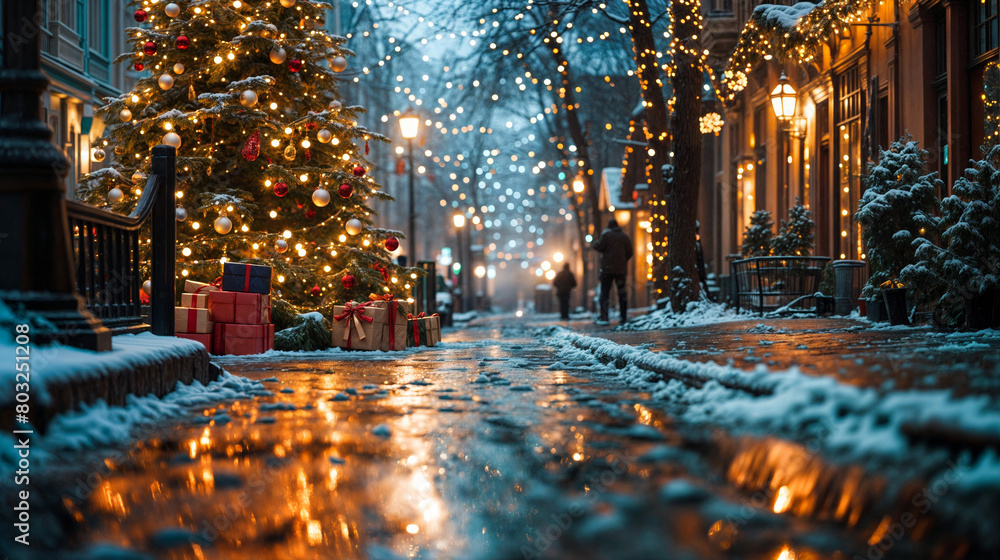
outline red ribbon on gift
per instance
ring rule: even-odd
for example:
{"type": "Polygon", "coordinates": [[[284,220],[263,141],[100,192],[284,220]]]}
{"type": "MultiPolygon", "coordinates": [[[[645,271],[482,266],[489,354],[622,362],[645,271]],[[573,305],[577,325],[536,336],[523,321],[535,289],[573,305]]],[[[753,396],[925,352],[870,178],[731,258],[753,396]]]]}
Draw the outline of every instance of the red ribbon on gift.
{"type": "MultiPolygon", "coordinates": [[[[412,321],[413,326],[414,346],[420,346],[419,329],[419,321],[412,321]]],[[[424,312],[420,312],[416,317],[411,313],[407,313],[408,320],[423,318],[426,314],[424,312]]]]}
{"type": "Polygon", "coordinates": [[[207,290],[213,287],[217,288],[221,290],[222,278],[218,276],[214,281],[208,284],[203,285],[197,288],[193,293],[198,294],[203,290],[207,290]]]}
{"type": "Polygon", "coordinates": [[[369,323],[373,323],[373,318],[365,315],[366,309],[371,303],[367,302],[356,304],[353,302],[346,302],[345,309],[340,315],[337,315],[333,318],[338,321],[347,319],[343,340],[347,341],[347,348],[350,348],[350,331],[352,320],[355,325],[359,335],[359,339],[363,340],[366,338],[361,321],[365,321],[369,323]]]}
{"type": "Polygon", "coordinates": [[[246,263],[244,271],[244,292],[249,292],[250,274],[250,265],[246,263]]]}
{"type": "Polygon", "coordinates": [[[388,321],[389,335],[389,347],[391,351],[395,348],[395,331],[396,315],[398,311],[398,302],[393,295],[389,294],[382,295],[370,294],[368,298],[372,301],[386,301],[390,302],[390,312],[388,321]]]}
{"type": "Polygon", "coordinates": [[[187,329],[191,332],[195,332],[197,329],[197,308],[189,308],[188,312],[187,321],[187,329]]]}

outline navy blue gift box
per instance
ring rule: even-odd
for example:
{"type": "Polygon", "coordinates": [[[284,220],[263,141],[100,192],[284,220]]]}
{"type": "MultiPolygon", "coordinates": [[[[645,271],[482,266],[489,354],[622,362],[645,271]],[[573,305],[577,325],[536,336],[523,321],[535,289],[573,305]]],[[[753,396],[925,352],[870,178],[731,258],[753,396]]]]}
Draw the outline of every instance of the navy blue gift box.
{"type": "Polygon", "coordinates": [[[265,294],[269,294],[271,290],[271,278],[272,270],[269,266],[228,262],[224,264],[221,289],[225,291],[265,294]]]}

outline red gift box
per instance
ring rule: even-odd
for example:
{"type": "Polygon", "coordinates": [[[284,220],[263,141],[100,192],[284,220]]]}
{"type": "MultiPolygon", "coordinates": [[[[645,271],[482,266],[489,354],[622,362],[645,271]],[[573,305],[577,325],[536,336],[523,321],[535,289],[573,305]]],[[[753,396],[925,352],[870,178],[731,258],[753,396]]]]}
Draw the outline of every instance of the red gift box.
{"type": "Polygon", "coordinates": [[[213,333],[175,333],[175,337],[187,339],[199,342],[204,346],[209,353],[213,353],[213,333]]]}
{"type": "Polygon", "coordinates": [[[218,355],[230,354],[235,355],[249,355],[262,353],[273,348],[274,340],[274,324],[260,325],[218,323],[213,335],[214,353],[218,355]]]}
{"type": "Polygon", "coordinates": [[[213,332],[213,322],[209,310],[205,309],[182,307],[175,307],[175,332],[192,333],[204,334],[213,332]]]}
{"type": "Polygon", "coordinates": [[[229,323],[259,325],[270,323],[270,296],[261,294],[223,291],[215,291],[208,294],[208,308],[212,315],[212,319],[218,323],[229,323]]]}

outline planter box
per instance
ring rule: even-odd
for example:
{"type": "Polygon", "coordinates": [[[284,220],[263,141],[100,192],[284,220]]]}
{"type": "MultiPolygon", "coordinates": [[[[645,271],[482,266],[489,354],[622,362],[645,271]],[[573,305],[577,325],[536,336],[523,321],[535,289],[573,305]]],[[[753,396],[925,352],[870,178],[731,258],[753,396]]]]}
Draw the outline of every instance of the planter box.
{"type": "Polygon", "coordinates": [[[908,313],[905,288],[882,289],[882,297],[887,311],[888,319],[891,325],[910,325],[908,313]]]}
{"type": "Polygon", "coordinates": [[[882,297],[877,298],[869,299],[865,300],[865,305],[867,317],[871,322],[888,322],[888,315],[884,301],[882,297]]]}

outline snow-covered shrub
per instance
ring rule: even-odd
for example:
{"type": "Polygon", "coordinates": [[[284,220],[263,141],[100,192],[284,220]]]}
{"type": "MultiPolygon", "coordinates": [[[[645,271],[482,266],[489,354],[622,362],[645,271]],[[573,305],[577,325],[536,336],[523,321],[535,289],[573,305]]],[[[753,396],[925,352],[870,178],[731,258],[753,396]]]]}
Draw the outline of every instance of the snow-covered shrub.
{"type": "MultiPolygon", "coordinates": [[[[914,240],[922,237],[932,239],[936,236],[939,221],[934,214],[940,204],[937,195],[943,185],[936,172],[928,172],[926,167],[927,151],[919,148],[917,142],[905,138],[893,142],[888,150],[880,150],[879,163],[869,168],[869,172],[863,179],[863,194],[854,218],[861,227],[861,237],[866,247],[871,275],[861,294],[865,297],[873,297],[879,293],[880,285],[889,280],[899,278],[902,270],[908,265],[916,263],[914,240]]],[[[935,291],[935,286],[911,285],[907,285],[917,297],[935,291]]]]}
{"type": "Polygon", "coordinates": [[[809,256],[814,246],[814,235],[815,223],[812,218],[812,212],[804,206],[796,198],[796,205],[789,209],[788,220],[780,220],[780,232],[771,241],[772,252],[776,255],[803,256],[809,256]]]}
{"type": "Polygon", "coordinates": [[[331,346],[331,333],[329,322],[319,313],[313,312],[297,316],[295,326],[276,332],[274,344],[275,350],[284,351],[315,351],[327,349],[331,346]]]}
{"type": "Polygon", "coordinates": [[[754,212],[750,218],[750,225],[745,229],[741,251],[741,256],[745,258],[754,257],[768,256],[772,254],[771,245],[773,234],[773,228],[774,224],[769,211],[761,209],[754,212]]]}

